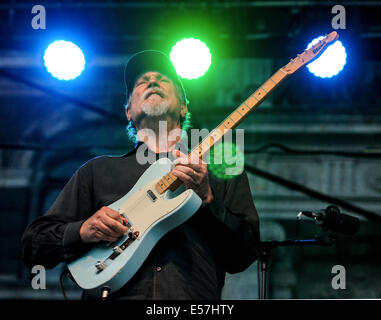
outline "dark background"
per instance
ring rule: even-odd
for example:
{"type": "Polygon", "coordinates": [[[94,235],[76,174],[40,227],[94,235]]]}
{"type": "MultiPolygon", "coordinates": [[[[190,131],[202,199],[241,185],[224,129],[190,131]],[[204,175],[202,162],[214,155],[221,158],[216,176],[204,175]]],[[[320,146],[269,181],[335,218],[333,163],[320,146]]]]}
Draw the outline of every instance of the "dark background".
{"type": "MultiPolygon", "coordinates": [[[[374,213],[366,216],[359,210],[340,209],[361,219],[361,230],[354,236],[338,235],[338,244],[325,247],[282,247],[274,250],[270,264],[268,296],[273,299],[352,298],[381,298],[380,257],[381,167],[381,115],[380,106],[381,53],[380,49],[381,29],[379,2],[291,1],[57,1],[41,2],[15,1],[0,1],[0,255],[0,299],[62,299],[58,281],[63,265],[48,271],[46,290],[32,290],[29,270],[25,269],[20,258],[20,241],[23,229],[36,217],[45,213],[64,185],[79,166],[93,157],[104,154],[122,155],[132,148],[125,134],[123,66],[132,54],[145,49],[157,49],[168,53],[176,42],[185,37],[195,37],[207,43],[212,53],[212,65],[204,76],[196,80],[184,80],[192,114],[194,127],[212,129],[276,71],[303,50],[312,39],[331,32],[332,7],[339,3],[346,8],[346,30],[337,30],[349,56],[341,74],[329,79],[321,79],[314,76],[304,67],[289,78],[256,110],[238,127],[245,130],[245,163],[323,194],[313,197],[257,174],[249,173],[252,195],[260,216],[262,241],[316,237],[325,233],[314,222],[304,218],[296,224],[297,214],[302,210],[320,210],[333,203],[322,197],[328,195],[374,213]],[[43,65],[42,56],[49,43],[59,39],[74,41],[86,55],[86,68],[78,79],[66,82],[52,78],[43,65]],[[34,30],[31,26],[32,6],[41,3],[46,9],[46,30],[34,30]],[[346,289],[333,290],[331,269],[336,265],[343,265],[346,271],[346,289]]],[[[257,299],[257,262],[242,274],[228,275],[223,294],[224,299],[257,299]]],[[[68,279],[64,284],[70,298],[79,298],[79,291],[68,279]]]]}

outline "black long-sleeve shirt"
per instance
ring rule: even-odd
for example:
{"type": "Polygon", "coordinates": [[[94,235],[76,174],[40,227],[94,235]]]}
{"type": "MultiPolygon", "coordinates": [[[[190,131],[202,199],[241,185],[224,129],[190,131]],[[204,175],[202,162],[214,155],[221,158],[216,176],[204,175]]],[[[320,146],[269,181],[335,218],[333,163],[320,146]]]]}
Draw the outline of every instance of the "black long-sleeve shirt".
{"type": "MultiPolygon", "coordinates": [[[[257,259],[260,241],[258,216],[251,195],[246,172],[231,179],[226,180],[218,179],[209,173],[209,180],[214,196],[212,203],[199,209],[190,219],[164,236],[156,245],[138,271],[126,285],[109,296],[116,299],[220,299],[226,272],[232,273],[241,272],[257,259]]],[[[136,161],[136,149],[121,157],[102,156],[91,160],[79,168],[64,188],[48,212],[31,223],[25,231],[22,239],[24,263],[29,267],[39,264],[51,269],[61,262],[67,262],[83,254],[96,244],[82,242],[79,233],[82,223],[103,206],[109,205],[127,194],[150,164],[141,165],[136,161]]]]}

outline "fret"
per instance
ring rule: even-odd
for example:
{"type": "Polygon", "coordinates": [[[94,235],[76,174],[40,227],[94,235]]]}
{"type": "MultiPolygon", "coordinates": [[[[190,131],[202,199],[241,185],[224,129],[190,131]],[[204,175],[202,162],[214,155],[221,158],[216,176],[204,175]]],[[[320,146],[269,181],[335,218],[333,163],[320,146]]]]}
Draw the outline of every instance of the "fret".
{"type": "Polygon", "coordinates": [[[160,180],[163,185],[164,183],[165,188],[169,187],[170,184],[168,182],[165,178],[165,175],[162,179],[161,177],[161,180],[160,180]]]}
{"type": "Polygon", "coordinates": [[[289,75],[286,73],[281,69],[279,69],[276,73],[272,75],[271,79],[278,85],[280,81],[281,81],[287,76],[289,75]]]}
{"type": "Polygon", "coordinates": [[[244,102],[246,106],[250,109],[254,107],[259,101],[255,95],[253,94],[244,102]]]}
{"type": "Polygon", "coordinates": [[[227,119],[229,119],[229,122],[232,122],[233,126],[235,122],[234,120],[231,116],[230,114],[227,119]]]}
{"type": "Polygon", "coordinates": [[[197,151],[199,159],[202,158],[203,153],[202,144],[200,144],[197,149],[197,151]]]}
{"type": "Polygon", "coordinates": [[[208,137],[207,137],[209,140],[210,141],[209,148],[212,148],[214,146],[215,142],[214,137],[212,135],[208,135],[208,137]]]}
{"type": "Polygon", "coordinates": [[[224,135],[225,129],[228,129],[224,126],[223,122],[221,125],[216,128],[223,134],[221,135],[224,135]]]}
{"type": "Polygon", "coordinates": [[[242,118],[239,114],[236,113],[239,113],[238,109],[237,111],[236,111],[230,115],[230,117],[235,123],[239,122],[242,118]]]}
{"type": "Polygon", "coordinates": [[[156,187],[155,185],[157,191],[161,194],[166,190],[165,186],[164,185],[161,181],[160,179],[159,181],[156,185],[156,187]]]}
{"type": "Polygon", "coordinates": [[[262,85],[262,89],[266,91],[266,93],[269,93],[273,88],[274,90],[275,86],[270,80],[268,80],[262,85]]]}
{"type": "Polygon", "coordinates": [[[237,107],[236,112],[240,114],[239,115],[243,118],[243,115],[241,113],[239,108],[241,107],[238,108],[237,107]]]}
{"type": "Polygon", "coordinates": [[[224,121],[223,125],[224,123],[224,126],[228,129],[232,129],[234,125],[234,121],[229,117],[224,121]]]}
{"type": "Polygon", "coordinates": [[[215,129],[211,132],[214,134],[212,134],[216,140],[219,140],[222,136],[222,134],[220,130],[216,129],[215,129]]]}
{"type": "Polygon", "coordinates": [[[208,138],[209,136],[210,142],[210,147],[214,146],[217,141],[218,143],[218,141],[222,136],[222,134],[217,132],[217,130],[213,130],[209,135],[208,138]]]}
{"type": "Polygon", "coordinates": [[[195,155],[197,155],[198,158],[201,159],[203,154],[204,154],[205,149],[209,149],[207,148],[203,148],[203,144],[201,144],[203,143],[199,144],[195,150],[194,150],[192,154],[195,155]]]}
{"type": "Polygon", "coordinates": [[[198,157],[199,159],[201,158],[203,153],[202,144],[199,144],[198,146],[191,151],[188,155],[188,161],[191,161],[194,157],[198,157]]]}
{"type": "Polygon", "coordinates": [[[213,141],[213,145],[221,139],[223,135],[221,131],[217,128],[213,130],[209,135],[210,137],[213,141]]]}
{"type": "Polygon", "coordinates": [[[168,174],[164,176],[164,178],[170,185],[173,181],[173,180],[169,174],[168,174]]]}
{"type": "Polygon", "coordinates": [[[241,115],[244,116],[248,113],[250,112],[250,108],[246,103],[247,99],[243,104],[242,103],[238,109],[241,115]]]}
{"type": "Polygon", "coordinates": [[[276,83],[272,78],[271,76],[269,79],[270,80],[275,84],[273,85],[277,85],[277,81],[276,83]]]}
{"type": "MultiPolygon", "coordinates": [[[[203,156],[204,158],[205,154],[207,154],[211,147],[207,141],[206,142],[206,138],[202,143],[203,156]]],[[[205,161],[205,159],[203,158],[201,159],[205,161]]]]}
{"type": "Polygon", "coordinates": [[[174,181],[178,178],[172,174],[174,173],[170,172],[168,174],[172,179],[174,181]]]}
{"type": "Polygon", "coordinates": [[[208,144],[207,139],[209,136],[209,135],[201,142],[206,145],[206,148],[210,148],[211,147],[209,143],[208,144]]]}
{"type": "Polygon", "coordinates": [[[166,187],[161,178],[158,183],[160,187],[164,190],[166,189],[166,187]]]}
{"type": "Polygon", "coordinates": [[[254,95],[258,100],[258,101],[263,99],[266,95],[266,92],[260,87],[254,94],[254,95]]]}

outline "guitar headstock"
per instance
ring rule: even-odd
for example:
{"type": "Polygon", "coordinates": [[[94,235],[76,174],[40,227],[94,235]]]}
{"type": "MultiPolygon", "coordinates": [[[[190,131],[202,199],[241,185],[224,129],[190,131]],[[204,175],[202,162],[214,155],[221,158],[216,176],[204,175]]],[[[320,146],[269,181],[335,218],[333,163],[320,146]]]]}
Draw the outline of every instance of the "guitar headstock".
{"type": "Polygon", "coordinates": [[[333,31],[327,35],[310,48],[305,50],[303,53],[297,55],[297,57],[291,60],[287,65],[282,68],[287,74],[292,74],[300,68],[306,64],[319,57],[328,46],[328,44],[337,40],[339,36],[337,32],[333,31]]]}

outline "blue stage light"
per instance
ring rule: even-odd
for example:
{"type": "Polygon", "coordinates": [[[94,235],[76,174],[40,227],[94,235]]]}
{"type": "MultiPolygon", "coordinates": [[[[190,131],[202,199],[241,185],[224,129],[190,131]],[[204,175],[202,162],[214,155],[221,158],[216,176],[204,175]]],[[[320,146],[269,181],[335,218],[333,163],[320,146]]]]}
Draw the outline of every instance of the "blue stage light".
{"type": "Polygon", "coordinates": [[[44,58],[44,62],[47,69],[53,76],[61,80],[71,80],[77,77],[81,74],[84,69],[85,63],[85,58],[80,48],[73,43],[68,41],[60,40],[56,41],[49,45],[45,52],[44,58]]]}
{"type": "MultiPolygon", "coordinates": [[[[320,57],[311,63],[307,65],[307,67],[311,73],[318,77],[325,78],[330,78],[337,75],[341,71],[342,71],[346,62],[347,55],[345,47],[342,45],[341,41],[337,41],[331,45],[322,53],[320,57]]],[[[307,49],[308,49],[315,44],[320,40],[324,38],[322,35],[308,44],[307,49]]]]}

